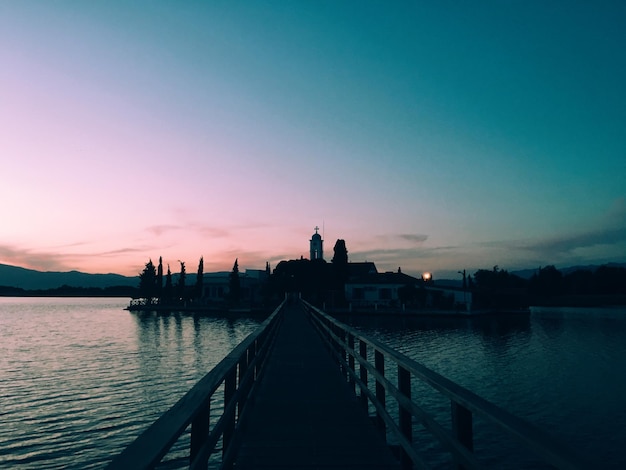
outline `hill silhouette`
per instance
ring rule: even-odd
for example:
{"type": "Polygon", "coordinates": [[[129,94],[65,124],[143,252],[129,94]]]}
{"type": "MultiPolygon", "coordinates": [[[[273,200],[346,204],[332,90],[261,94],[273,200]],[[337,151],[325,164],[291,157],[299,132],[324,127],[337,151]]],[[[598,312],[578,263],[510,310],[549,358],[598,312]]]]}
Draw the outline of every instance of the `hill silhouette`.
{"type": "Polygon", "coordinates": [[[64,272],[46,271],[46,272],[28,269],[12,265],[0,264],[0,286],[19,288],[29,290],[54,289],[64,286],[69,286],[85,288],[105,288],[115,286],[123,286],[136,287],[139,282],[138,276],[132,277],[112,273],[106,274],[92,274],[75,271],[64,272]]]}

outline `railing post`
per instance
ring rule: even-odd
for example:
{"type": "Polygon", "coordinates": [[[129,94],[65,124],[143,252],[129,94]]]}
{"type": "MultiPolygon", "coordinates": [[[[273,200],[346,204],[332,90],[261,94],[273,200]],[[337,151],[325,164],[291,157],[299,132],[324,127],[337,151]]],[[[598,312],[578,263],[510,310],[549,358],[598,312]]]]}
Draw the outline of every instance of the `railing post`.
{"type": "MultiPolygon", "coordinates": [[[[386,407],[386,393],[384,385],[376,378],[376,398],[380,405],[385,409],[386,407]]],[[[377,349],[375,349],[375,367],[378,373],[384,377],[384,373],[385,369],[384,364],[384,355],[377,349]]],[[[376,425],[379,430],[385,439],[386,441],[386,425],[384,420],[381,414],[378,411],[376,414],[376,425]]]]}
{"type": "MultiPolygon", "coordinates": [[[[455,401],[451,401],[451,410],[452,432],[456,439],[469,450],[473,452],[473,445],[472,412],[455,401]]],[[[460,464],[458,468],[464,468],[460,464]]]]}
{"type": "MultiPolygon", "coordinates": [[[[410,411],[399,404],[399,427],[402,434],[407,440],[408,442],[412,443],[412,416],[410,411]]],[[[410,372],[399,364],[398,365],[398,388],[400,393],[410,400],[411,400],[411,381],[410,372]]],[[[403,469],[411,469],[413,465],[412,461],[409,456],[403,448],[401,448],[401,464],[403,469]]]]}
{"type": "Polygon", "coordinates": [[[246,400],[249,388],[249,384],[242,390],[242,382],[247,371],[249,361],[249,357],[250,349],[247,349],[242,356],[238,363],[238,375],[237,379],[238,387],[241,391],[240,399],[238,403],[238,415],[240,416],[246,400]]]}
{"type": "Polygon", "coordinates": [[[348,332],[348,345],[351,351],[352,352],[348,352],[348,361],[350,370],[349,375],[348,381],[349,380],[350,387],[355,394],[356,392],[356,384],[354,378],[355,368],[354,345],[354,336],[348,332]]]}
{"type": "Polygon", "coordinates": [[[340,341],[338,345],[339,349],[339,356],[341,359],[340,364],[340,368],[343,374],[345,380],[348,375],[348,370],[347,372],[346,367],[344,364],[346,361],[346,351],[345,347],[346,339],[346,331],[340,328],[338,334],[340,341]]]}
{"type": "MultiPolygon", "coordinates": [[[[363,383],[365,388],[369,387],[368,386],[368,373],[367,369],[363,363],[360,363],[360,378],[363,383]]],[[[359,341],[359,351],[360,357],[367,361],[367,343],[361,339],[359,341]]],[[[360,395],[360,399],[363,409],[368,412],[368,400],[367,396],[361,388],[360,395]]]]}
{"type": "MultiPolygon", "coordinates": [[[[258,357],[258,341],[256,340],[251,344],[250,348],[250,352],[249,361],[251,361],[258,357]]],[[[254,367],[252,381],[256,382],[258,376],[258,372],[259,368],[258,363],[261,362],[257,360],[254,367]]]]}
{"type": "Polygon", "coordinates": [[[223,454],[225,456],[234,433],[236,414],[236,408],[234,408],[226,415],[226,409],[234,397],[236,385],[236,367],[234,367],[225,375],[224,388],[224,410],[225,423],[223,435],[223,454]]]}
{"type": "MultiPolygon", "coordinates": [[[[210,400],[207,399],[192,422],[191,429],[190,458],[190,465],[194,462],[202,446],[208,438],[209,434],[210,406],[210,400]]],[[[197,464],[195,468],[202,469],[207,469],[208,462],[206,461],[201,463],[197,464]]]]}

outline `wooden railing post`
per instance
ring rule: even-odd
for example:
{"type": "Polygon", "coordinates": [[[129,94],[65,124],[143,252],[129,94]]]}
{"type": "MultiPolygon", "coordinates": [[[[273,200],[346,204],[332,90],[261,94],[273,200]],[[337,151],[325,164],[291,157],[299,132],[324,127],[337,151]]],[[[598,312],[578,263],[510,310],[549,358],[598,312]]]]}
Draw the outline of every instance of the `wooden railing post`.
{"type": "MultiPolygon", "coordinates": [[[[192,422],[191,429],[190,456],[190,464],[194,462],[201,448],[208,438],[209,434],[210,406],[210,401],[207,399],[192,422]]],[[[197,464],[195,468],[202,469],[207,469],[208,461],[197,464]]]]}
{"type": "MultiPolygon", "coordinates": [[[[451,404],[451,412],[452,430],[453,434],[458,441],[469,450],[473,452],[473,427],[472,422],[473,420],[471,411],[452,399],[451,404]]],[[[464,468],[460,464],[458,468],[464,468]]]]}
{"type": "MultiPolygon", "coordinates": [[[[377,400],[383,408],[386,408],[386,393],[384,385],[377,379],[375,388],[376,390],[376,398],[377,400]]],[[[375,351],[375,367],[377,371],[380,375],[384,376],[385,367],[384,362],[384,356],[382,352],[377,349],[375,351]]],[[[381,414],[377,411],[376,418],[376,425],[379,430],[385,439],[386,441],[386,425],[384,420],[381,414]]]]}
{"type": "Polygon", "coordinates": [[[249,349],[244,352],[238,363],[238,374],[237,379],[238,387],[242,392],[241,397],[238,403],[238,415],[241,416],[241,413],[244,406],[249,388],[249,384],[244,388],[242,388],[244,377],[247,371],[249,360],[249,355],[250,351],[249,349]]]}
{"type": "Polygon", "coordinates": [[[340,368],[342,372],[345,380],[347,378],[348,372],[344,363],[346,360],[346,351],[345,347],[346,339],[346,331],[342,329],[339,329],[338,334],[340,341],[338,345],[339,349],[340,364],[340,368]]]}
{"type": "Polygon", "coordinates": [[[236,409],[233,407],[231,411],[226,414],[226,409],[233,399],[236,390],[236,367],[234,367],[225,375],[224,388],[224,407],[225,411],[224,415],[225,419],[225,423],[223,435],[223,455],[225,455],[227,451],[234,433],[236,414],[236,409]]]}
{"type": "MultiPolygon", "coordinates": [[[[412,443],[412,415],[409,409],[408,409],[399,404],[399,425],[400,431],[407,441],[412,443]]],[[[405,368],[398,364],[398,389],[400,393],[410,400],[411,400],[411,379],[410,372],[405,368]]],[[[401,448],[401,464],[403,469],[411,469],[413,464],[411,459],[404,449],[405,448],[401,448]]]]}
{"type": "Polygon", "coordinates": [[[347,340],[348,338],[348,345],[352,352],[348,352],[348,361],[350,370],[349,377],[349,381],[350,387],[353,393],[356,393],[356,383],[354,379],[355,368],[354,345],[354,336],[348,332],[347,340]]]}
{"type": "MultiPolygon", "coordinates": [[[[360,363],[360,379],[363,383],[365,388],[369,387],[368,386],[368,374],[367,367],[362,363],[360,363]]],[[[359,353],[361,358],[367,361],[367,343],[361,339],[359,341],[359,353]]],[[[361,404],[365,411],[368,411],[368,400],[367,396],[361,388],[360,394],[360,398],[361,404]]]]}

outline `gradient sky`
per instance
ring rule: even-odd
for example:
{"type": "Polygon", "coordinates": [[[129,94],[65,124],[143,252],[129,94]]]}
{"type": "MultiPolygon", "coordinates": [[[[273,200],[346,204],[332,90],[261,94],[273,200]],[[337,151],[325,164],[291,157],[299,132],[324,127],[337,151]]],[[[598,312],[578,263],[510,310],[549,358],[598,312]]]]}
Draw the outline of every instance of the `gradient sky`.
{"type": "Polygon", "coordinates": [[[626,3],[619,1],[393,1],[45,1],[0,1],[0,262],[37,269],[138,274],[148,259],[162,257],[176,272],[181,259],[192,273],[203,255],[206,271],[230,270],[236,257],[242,269],[256,269],[308,255],[308,243],[316,225],[323,229],[326,260],[331,260],[336,239],[345,238],[351,261],[375,261],[380,271],[398,269],[416,275],[430,270],[439,278],[496,265],[508,269],[626,261],[626,3]]]}

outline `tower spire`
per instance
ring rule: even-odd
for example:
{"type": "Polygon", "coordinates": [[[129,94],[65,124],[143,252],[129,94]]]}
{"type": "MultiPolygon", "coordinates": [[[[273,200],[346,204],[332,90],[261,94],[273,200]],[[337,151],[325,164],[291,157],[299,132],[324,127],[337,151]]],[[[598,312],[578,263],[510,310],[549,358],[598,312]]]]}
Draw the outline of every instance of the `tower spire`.
{"type": "Polygon", "coordinates": [[[310,241],[310,260],[323,260],[323,240],[321,236],[318,232],[320,227],[316,226],[315,228],[315,232],[312,237],[310,241]]]}

